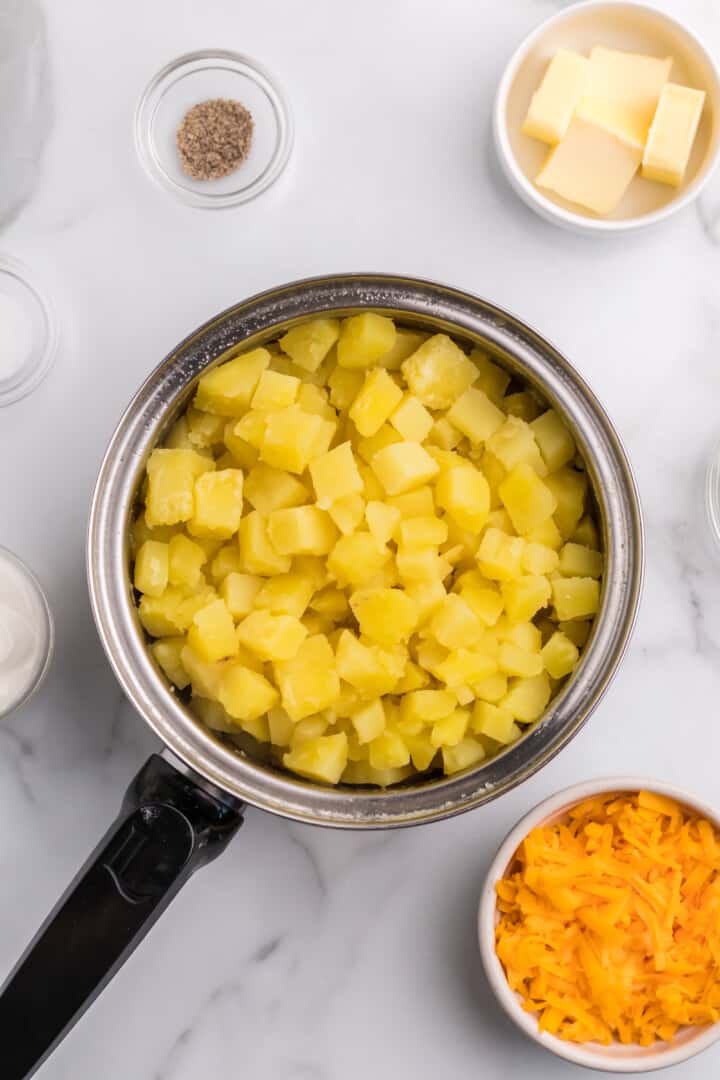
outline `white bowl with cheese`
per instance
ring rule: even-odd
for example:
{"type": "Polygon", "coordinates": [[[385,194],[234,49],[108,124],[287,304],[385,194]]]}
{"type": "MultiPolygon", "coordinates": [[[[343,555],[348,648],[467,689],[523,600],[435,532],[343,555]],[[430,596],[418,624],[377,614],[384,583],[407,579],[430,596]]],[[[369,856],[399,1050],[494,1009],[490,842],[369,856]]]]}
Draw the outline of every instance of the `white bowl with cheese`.
{"type": "MultiPolygon", "coordinates": [[[[601,1072],[629,1075],[650,1072],[682,1063],[702,1052],[720,1039],[720,1023],[680,1028],[672,1039],[643,1046],[615,1041],[608,1045],[592,1042],[581,1043],[566,1041],[546,1031],[541,1031],[535,1014],[525,1011],[520,996],[511,989],[496,950],[497,901],[496,886],[502,880],[520,845],[531,831],[564,818],[568,811],[584,800],[611,792],[630,793],[646,790],[673,800],[688,810],[710,821],[716,829],[720,829],[720,814],[717,808],[688,791],[654,778],[622,775],[595,779],[575,784],[543,800],[523,817],[502,842],[488,870],[481,893],[478,915],[478,940],[483,969],[497,1001],[506,1014],[525,1035],[545,1050],[573,1064],[601,1072]]],[[[706,1075],[715,1075],[711,1068],[706,1075]]]]}
{"type": "MultiPolygon", "coordinates": [[[[494,106],[493,129],[495,146],[505,175],[519,197],[543,218],[573,231],[588,234],[616,234],[647,227],[663,221],[698,197],[720,160],[720,68],[698,37],[687,27],[651,5],[620,0],[591,0],[568,7],[541,24],[523,41],[510,60],[501,79],[494,106]],[[547,144],[521,132],[533,96],[558,50],[567,50],[587,56],[596,47],[655,57],[672,57],[670,82],[705,92],[705,102],[684,179],[678,187],[635,176],[616,208],[603,217],[540,187],[535,182],[551,151],[547,144]]],[[[598,186],[605,178],[598,174],[598,186]]]]}

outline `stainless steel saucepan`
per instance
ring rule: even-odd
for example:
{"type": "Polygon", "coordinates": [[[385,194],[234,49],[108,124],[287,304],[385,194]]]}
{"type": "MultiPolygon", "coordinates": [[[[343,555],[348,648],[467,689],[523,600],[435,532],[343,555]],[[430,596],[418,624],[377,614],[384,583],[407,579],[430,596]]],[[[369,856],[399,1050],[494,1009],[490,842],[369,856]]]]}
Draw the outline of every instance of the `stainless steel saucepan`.
{"type": "Polygon", "coordinates": [[[101,639],[123,691],[166,746],[162,753],[152,757],[132,783],[119,816],[24,955],[0,994],[0,1022],[4,1080],[24,1080],[37,1068],[109,980],[192,873],[220,853],[240,825],[246,804],[306,823],[352,829],[377,829],[425,823],[476,808],[522,782],[550,760],[584,724],[608,687],[626,648],[638,608],[643,562],[642,522],[635,483],[620,440],[598,401],[568,361],[544,339],[513,316],[469,294],[425,281],[382,275],[337,275],[285,285],[243,302],[214,318],[185,340],[153,372],[123,414],[106,453],[93,498],[88,537],[88,578],[93,611],[101,639]],[[565,418],[585,460],[602,526],[606,563],[600,614],[579,667],[539,724],[500,756],[451,778],[436,776],[386,790],[322,787],[250,758],[202,726],[173,691],[153,661],[137,618],[130,576],[129,528],[147,457],[190,398],[199,375],[234,349],[254,347],[277,337],[294,324],[318,313],[346,315],[369,308],[382,311],[406,326],[445,332],[466,345],[480,345],[502,365],[534,386],[565,418]]]}

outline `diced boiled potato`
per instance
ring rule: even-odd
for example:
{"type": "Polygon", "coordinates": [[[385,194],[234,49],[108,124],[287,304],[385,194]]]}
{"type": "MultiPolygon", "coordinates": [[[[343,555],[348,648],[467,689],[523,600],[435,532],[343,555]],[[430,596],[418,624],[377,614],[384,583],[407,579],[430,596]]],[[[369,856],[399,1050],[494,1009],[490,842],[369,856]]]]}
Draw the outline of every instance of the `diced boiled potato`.
{"type": "Polygon", "coordinates": [[[315,506],[300,506],[273,511],[268,517],[268,536],[274,548],[282,555],[324,555],[332,550],[339,533],[327,512],[315,506]]]}
{"type": "Polygon", "coordinates": [[[409,586],[420,583],[428,584],[436,582],[440,582],[452,572],[452,564],[438,553],[437,546],[425,545],[419,546],[415,545],[411,546],[400,545],[397,550],[396,561],[397,570],[403,583],[409,586]]]}
{"type": "Polygon", "coordinates": [[[231,664],[236,663],[235,659],[216,662],[207,662],[198,657],[192,648],[186,644],[182,649],[180,656],[181,662],[188,675],[194,695],[211,700],[217,699],[219,691],[221,677],[231,664]]]}
{"type": "Polygon", "coordinates": [[[386,492],[391,496],[401,494],[423,485],[436,476],[439,471],[438,465],[422,446],[414,442],[400,442],[386,447],[374,454],[370,463],[372,468],[386,492]]]}
{"type": "Polygon", "coordinates": [[[430,680],[428,673],[418,665],[412,661],[408,661],[405,669],[405,673],[395,686],[395,692],[398,694],[404,694],[427,686],[430,680]]]}
{"type": "Polygon", "coordinates": [[[265,714],[278,703],[278,690],[261,674],[240,664],[233,664],[228,666],[221,676],[218,692],[218,699],[230,716],[242,722],[253,720],[265,714]]]}
{"type": "Polygon", "coordinates": [[[546,484],[556,499],[557,505],[553,517],[563,539],[568,540],[572,537],[585,510],[585,499],[587,487],[587,480],[585,474],[568,467],[563,467],[547,477],[546,484]]]}
{"type": "Polygon", "coordinates": [[[223,539],[229,539],[238,529],[243,507],[243,472],[239,469],[228,469],[219,471],[205,473],[196,479],[194,490],[194,512],[188,524],[188,530],[193,536],[223,539]]]}
{"type": "Polygon", "coordinates": [[[439,506],[443,508],[461,528],[477,533],[486,523],[490,509],[490,489],[486,479],[478,469],[468,463],[444,470],[436,482],[436,498],[439,506]]]}
{"type": "Polygon", "coordinates": [[[434,723],[430,735],[431,742],[437,748],[456,745],[465,737],[470,717],[468,709],[456,708],[447,716],[434,723]]]}
{"type": "Polygon", "coordinates": [[[559,557],[556,550],[544,544],[535,542],[527,542],[522,555],[522,568],[530,575],[548,575],[557,569],[559,562],[559,557]]]}
{"type": "Polygon", "coordinates": [[[235,437],[243,440],[252,447],[259,451],[262,447],[267,425],[268,412],[251,409],[241,418],[234,423],[232,431],[235,437]]]}
{"type": "Polygon", "coordinates": [[[324,712],[317,715],[311,716],[295,723],[291,737],[291,746],[295,748],[311,740],[315,740],[326,733],[329,726],[328,716],[324,712]]]}
{"type": "Polygon", "coordinates": [[[202,723],[213,731],[235,734],[242,730],[240,723],[229,715],[220,703],[197,694],[193,693],[190,705],[191,710],[202,723]]]}
{"type": "Polygon", "coordinates": [[[560,679],[570,674],[578,662],[579,656],[579,651],[576,645],[564,633],[557,631],[551,636],[542,649],[542,655],[545,668],[552,678],[560,679]]]}
{"type": "Polygon", "coordinates": [[[540,411],[540,407],[534,395],[529,390],[508,395],[502,400],[502,406],[506,414],[517,417],[529,423],[537,418],[540,411]]]}
{"type": "Polygon", "coordinates": [[[396,330],[392,319],[370,312],[365,312],[343,320],[339,339],[337,345],[337,360],[340,368],[363,369],[371,367],[392,349],[396,336],[396,330]]]}
{"type": "Polygon", "coordinates": [[[585,515],[579,523],[572,539],[575,543],[583,545],[593,550],[599,551],[600,547],[600,538],[597,526],[593,520],[589,515],[585,515]]]}
{"type": "Polygon", "coordinates": [[[405,394],[400,402],[389,417],[389,422],[400,434],[404,440],[422,442],[426,439],[434,425],[433,416],[418,399],[411,394],[405,394]]]}
{"type": "Polygon", "coordinates": [[[510,711],[516,720],[522,723],[532,723],[539,719],[543,713],[550,699],[550,684],[547,674],[543,673],[532,677],[514,679],[507,694],[502,700],[500,704],[510,711]]]}
{"type": "Polygon", "coordinates": [[[336,652],[336,662],[337,672],[344,681],[349,683],[365,696],[374,697],[393,692],[395,685],[402,676],[405,664],[401,664],[395,655],[375,645],[362,643],[350,630],[342,630],[339,637],[336,652]]]}
{"type": "Polygon", "coordinates": [[[207,560],[207,555],[201,544],[182,534],[178,534],[172,538],[167,546],[168,550],[168,579],[171,585],[187,587],[193,589],[204,583],[202,568],[207,560]]]}
{"type": "Polygon", "coordinates": [[[494,626],[501,614],[504,606],[503,598],[498,588],[488,581],[477,571],[471,571],[460,579],[458,583],[458,591],[463,600],[470,606],[477,617],[488,627],[494,626]]]}
{"type": "Polygon", "coordinates": [[[263,585],[263,579],[257,575],[247,574],[232,571],[225,576],[220,586],[220,595],[225,602],[233,618],[238,619],[243,618],[253,610],[254,602],[263,585]]]}
{"type": "Polygon", "coordinates": [[[288,331],[280,340],[280,345],[284,352],[301,368],[309,372],[315,372],[323,362],[330,350],[338,340],[340,329],[339,320],[330,318],[319,318],[302,323],[288,331]]]}
{"type": "MultiPolygon", "coordinates": [[[[241,435],[236,434],[235,430],[238,425],[236,421],[230,421],[224,426],[223,441],[234,464],[245,469],[250,469],[257,463],[259,456],[258,448],[241,435]]],[[[253,413],[254,416],[264,417],[265,414],[253,413]]],[[[264,418],[262,424],[262,435],[264,435],[264,418]]]]}
{"type": "MultiPolygon", "coordinates": [[[[185,419],[187,423],[187,445],[197,449],[205,449],[214,446],[222,441],[225,422],[222,417],[196,409],[191,406],[187,411],[185,419]]],[[[169,445],[167,439],[165,445],[169,445]]]]}
{"type": "Polygon", "coordinates": [[[540,675],[543,670],[543,661],[541,655],[527,651],[515,644],[507,642],[501,645],[498,658],[498,664],[501,671],[510,676],[517,676],[528,677],[540,675]]]}
{"type": "Polygon", "coordinates": [[[533,420],[530,425],[532,432],[549,473],[552,473],[571,462],[575,456],[576,450],[575,442],[569,430],[556,412],[550,409],[533,420]]]}
{"type": "Polygon", "coordinates": [[[551,595],[551,584],[545,576],[537,575],[527,575],[512,581],[503,583],[501,587],[505,610],[510,620],[518,622],[526,622],[533,618],[539,610],[547,606],[551,595]]]}
{"type": "Polygon", "coordinates": [[[403,519],[419,517],[432,517],[435,513],[435,506],[432,488],[428,486],[422,486],[412,491],[391,497],[386,501],[386,505],[399,510],[403,519]]]}
{"type": "Polygon", "coordinates": [[[564,634],[580,649],[585,646],[590,635],[592,627],[592,622],[588,620],[573,620],[566,622],[562,621],[557,624],[559,631],[564,634]]]}
{"type": "Polygon", "coordinates": [[[415,629],[418,617],[417,608],[414,602],[402,589],[395,588],[354,592],[350,599],[350,605],[360,628],[361,634],[382,645],[392,645],[399,641],[406,641],[415,629]]]}
{"type": "Polygon", "coordinates": [[[234,656],[238,650],[238,642],[235,631],[235,625],[231,614],[222,598],[218,598],[196,612],[188,632],[188,645],[203,661],[212,662],[234,656]]]}
{"type": "Polygon", "coordinates": [[[244,488],[244,496],[253,508],[268,516],[272,511],[301,505],[309,500],[309,492],[298,478],[289,473],[258,462],[249,472],[246,478],[244,488]]]}
{"type": "Polygon", "coordinates": [[[160,638],[152,643],[151,650],[157,663],[172,684],[179,689],[183,689],[190,684],[190,678],[183,664],[181,655],[186,643],[185,636],[160,638]]]}
{"type": "Polygon", "coordinates": [[[189,434],[189,424],[187,415],[181,415],[171,427],[166,436],[163,444],[165,448],[178,449],[195,449],[195,445],[190,441],[189,434]]]}
{"type": "Polygon", "coordinates": [[[522,558],[525,545],[522,538],[509,536],[505,533],[495,528],[487,528],[484,534],[477,554],[479,570],[487,577],[493,580],[504,581],[514,580],[522,575],[522,558]]]}
{"type": "Polygon", "coordinates": [[[559,559],[559,571],[563,576],[572,577],[589,577],[598,578],[602,575],[603,561],[601,553],[578,543],[568,542],[561,549],[559,559]]]}
{"type": "Polygon", "coordinates": [[[251,403],[253,409],[267,411],[282,409],[296,402],[301,385],[301,380],[293,376],[266,369],[261,375],[254,393],[251,403]]]}
{"type": "Polygon", "coordinates": [[[271,355],[265,348],[260,348],[238,356],[214,368],[201,377],[198,383],[194,404],[196,408],[221,416],[236,417],[242,416],[248,407],[262,372],[270,365],[271,355]]]}
{"type": "Polygon", "coordinates": [[[423,342],[427,339],[428,335],[424,332],[412,331],[397,326],[395,340],[391,349],[380,358],[379,364],[386,369],[395,371],[399,369],[403,361],[415,352],[423,342]]]}
{"type": "Polygon", "coordinates": [[[454,695],[448,691],[421,689],[404,695],[401,702],[400,709],[401,717],[406,721],[417,721],[422,726],[429,726],[449,715],[454,711],[456,702],[454,695]]]}
{"type": "Polygon", "coordinates": [[[429,623],[429,632],[441,644],[449,649],[470,648],[480,640],[484,633],[484,626],[468,603],[459,595],[451,593],[444,600],[434,613],[429,623]]]}
{"type": "Polygon", "coordinates": [[[507,676],[500,672],[495,673],[473,683],[472,688],[477,698],[483,700],[496,704],[500,702],[506,695],[508,687],[508,681],[507,676]]]}
{"type": "Polygon", "coordinates": [[[449,451],[456,447],[461,441],[463,437],[461,432],[451,424],[445,414],[434,421],[430,434],[428,437],[428,442],[442,449],[449,451]]]}
{"type": "Polygon", "coordinates": [[[145,517],[147,525],[153,528],[160,525],[171,525],[189,520],[193,514],[195,480],[202,474],[214,469],[214,462],[193,450],[185,449],[156,449],[151,454],[147,464],[148,489],[145,504],[145,517]]]}
{"type": "Polygon", "coordinates": [[[330,391],[330,400],[333,406],[340,410],[348,410],[364,383],[364,372],[360,370],[354,370],[337,366],[328,379],[328,384],[330,391]]]}
{"type": "Polygon", "coordinates": [[[386,721],[382,699],[377,698],[358,709],[351,716],[352,724],[358,736],[359,742],[363,744],[370,743],[385,731],[386,721]]]}
{"type": "Polygon", "coordinates": [[[494,628],[494,634],[499,641],[511,643],[528,652],[539,652],[542,644],[542,633],[538,626],[531,622],[512,622],[508,616],[504,614],[494,628]]]}
{"type": "Polygon", "coordinates": [[[354,494],[345,496],[334,501],[328,509],[329,514],[335,524],[345,536],[352,533],[359,527],[365,516],[366,504],[361,494],[354,494]]]}
{"type": "Polygon", "coordinates": [[[501,462],[491,451],[485,450],[480,457],[478,463],[481,471],[487,482],[490,489],[491,497],[491,508],[496,509],[501,506],[501,502],[499,494],[499,487],[507,474],[507,471],[501,462]]]}
{"type": "Polygon", "coordinates": [[[301,644],[307,636],[307,630],[296,616],[284,614],[274,614],[267,610],[257,610],[252,612],[240,622],[237,628],[237,638],[240,643],[265,661],[275,661],[290,660],[296,655],[301,644]]]}
{"type": "Polygon", "coordinates": [[[306,638],[292,659],[275,663],[273,667],[277,686],[280,691],[283,707],[295,722],[333,705],[340,692],[340,682],[332,649],[325,635],[317,634],[306,638]]]}
{"type": "Polygon", "coordinates": [[[377,543],[382,547],[395,535],[401,519],[401,511],[396,507],[390,506],[380,501],[372,500],[365,505],[365,517],[369,531],[377,543]]]}
{"type": "Polygon", "coordinates": [[[367,374],[363,385],[352,403],[348,414],[361,436],[370,437],[376,434],[402,399],[402,391],[384,368],[376,368],[367,374]]]}
{"type": "Polygon", "coordinates": [[[399,526],[399,538],[402,543],[408,546],[439,545],[445,542],[448,537],[448,525],[443,521],[433,515],[431,516],[419,516],[402,520],[399,526]]]}
{"type": "Polygon", "coordinates": [[[423,772],[429,768],[437,754],[437,749],[432,743],[429,732],[422,732],[415,734],[403,734],[403,740],[410,752],[412,764],[418,772],[423,772]]]}
{"type": "Polygon", "coordinates": [[[500,406],[512,378],[504,369],[493,363],[485,353],[476,348],[471,351],[470,358],[474,363],[478,373],[476,385],[485,392],[494,403],[500,406]]]}
{"type": "Polygon", "coordinates": [[[480,742],[471,736],[463,739],[454,746],[446,746],[442,747],[443,767],[446,775],[452,775],[476,765],[486,757],[486,751],[480,742]]]}
{"type": "Polygon", "coordinates": [[[299,618],[303,615],[309,603],[314,591],[314,583],[309,577],[297,572],[291,572],[280,575],[262,583],[254,598],[254,605],[257,609],[269,611],[273,614],[281,614],[292,615],[299,618]]]}
{"type": "Polygon", "coordinates": [[[447,413],[447,418],[453,426],[467,436],[472,444],[477,445],[485,443],[504,423],[506,418],[502,410],[495,405],[484,391],[476,387],[469,387],[461,396],[457,398],[447,413]]]}
{"type": "Polygon", "coordinates": [[[349,605],[346,595],[341,589],[331,586],[315,593],[310,602],[311,609],[336,621],[343,621],[349,610],[349,605]]]}
{"type": "Polygon", "coordinates": [[[548,471],[533,435],[531,427],[524,421],[516,417],[509,416],[487,441],[488,450],[493,454],[508,473],[518,465],[523,464],[531,466],[540,477],[546,476],[548,471]]]}
{"type": "Polygon", "coordinates": [[[426,580],[410,581],[406,586],[406,591],[415,603],[418,614],[418,627],[424,626],[433,613],[442,602],[447,594],[441,578],[439,576],[426,580]]]}
{"type": "MultiPolygon", "coordinates": [[[[358,438],[356,450],[359,455],[367,464],[371,464],[376,453],[390,445],[399,444],[402,440],[398,432],[388,424],[383,424],[379,430],[372,436],[365,438],[358,438]]],[[[380,485],[380,495],[384,494],[384,489],[380,485]]]]}
{"type": "Polygon", "coordinates": [[[268,712],[267,717],[269,729],[270,740],[274,746],[283,748],[290,746],[294,730],[296,726],[285,710],[280,706],[274,706],[268,712]]]}
{"type": "Polygon", "coordinates": [[[302,473],[316,454],[317,444],[327,423],[319,416],[305,412],[299,405],[295,404],[280,410],[267,414],[264,434],[260,456],[265,463],[279,469],[298,474],[302,473]]]}
{"type": "Polygon", "coordinates": [[[453,650],[435,665],[434,673],[438,679],[454,690],[467,684],[474,684],[487,678],[494,674],[497,669],[497,660],[485,651],[481,642],[479,647],[475,650],[462,647],[453,650]]]}
{"type": "Polygon", "coordinates": [[[557,552],[561,547],[563,543],[563,538],[554,520],[551,517],[531,530],[526,534],[525,538],[529,545],[534,544],[540,544],[557,552]]]}
{"type": "MultiPolygon", "coordinates": [[[[141,597],[138,607],[139,619],[146,632],[154,637],[174,636],[186,630],[190,624],[193,612],[187,610],[187,594],[179,588],[168,587],[160,596],[154,597],[146,593],[141,597]]],[[[201,605],[209,600],[207,596],[200,600],[201,605]]]]}
{"type": "Polygon", "coordinates": [[[243,571],[251,574],[268,575],[288,572],[292,560],[286,555],[279,553],[273,545],[268,534],[268,520],[256,510],[241,519],[238,532],[241,567],[243,571]]]}
{"type": "Polygon", "coordinates": [[[372,768],[381,770],[401,767],[408,764],[410,760],[410,753],[401,735],[397,732],[390,730],[386,730],[375,738],[369,745],[369,762],[372,768]]]}
{"type": "Polygon", "coordinates": [[[515,741],[520,733],[512,713],[506,708],[484,701],[476,701],[473,710],[471,727],[475,734],[487,736],[499,743],[506,745],[515,741]]]}
{"type": "Polygon", "coordinates": [[[146,540],[139,548],[135,557],[134,576],[134,585],[137,590],[149,596],[160,597],[167,587],[169,579],[169,545],[160,541],[146,540]]]}
{"type": "Polygon", "coordinates": [[[600,590],[599,582],[595,579],[588,577],[569,577],[555,579],[552,583],[553,603],[558,620],[563,621],[577,619],[583,619],[596,614],[599,608],[600,590]]]}
{"type": "Polygon", "coordinates": [[[530,465],[522,463],[513,467],[499,486],[499,494],[518,534],[525,535],[552,516],[557,506],[557,502],[554,495],[530,465]]]}
{"type": "Polygon", "coordinates": [[[429,409],[448,409],[453,403],[478,377],[477,368],[465,354],[446,334],[436,334],[423,343],[402,365],[402,371],[410,391],[429,409]]]}
{"type": "Polygon", "coordinates": [[[314,459],[310,464],[309,469],[319,507],[327,509],[337,500],[347,496],[363,492],[364,486],[350,442],[344,442],[323,455],[314,459]]]}
{"type": "Polygon", "coordinates": [[[339,783],[348,761],[348,739],[344,731],[336,734],[326,735],[307,740],[284,755],[283,762],[288,769],[312,780],[334,785],[339,783]]]}
{"type": "Polygon", "coordinates": [[[340,537],[330,552],[327,563],[329,572],[341,586],[360,586],[380,571],[390,557],[389,550],[379,545],[369,532],[357,532],[351,535],[340,537]]]}
{"type": "Polygon", "coordinates": [[[337,413],[330,403],[326,389],[308,382],[303,382],[300,386],[297,397],[297,402],[306,412],[315,414],[326,420],[337,421],[337,413]]]}

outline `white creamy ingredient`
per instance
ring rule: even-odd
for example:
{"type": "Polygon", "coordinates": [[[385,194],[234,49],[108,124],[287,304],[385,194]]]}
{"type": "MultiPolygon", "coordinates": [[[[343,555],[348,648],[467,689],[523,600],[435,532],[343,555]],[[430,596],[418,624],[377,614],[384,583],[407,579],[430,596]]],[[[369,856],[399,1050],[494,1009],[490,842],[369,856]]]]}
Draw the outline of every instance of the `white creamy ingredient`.
{"type": "Polygon", "coordinates": [[[45,664],[49,646],[47,614],[42,600],[34,583],[12,559],[0,551],[0,714],[18,704],[34,686],[45,664]]]}
{"type": "Polygon", "coordinates": [[[31,319],[21,302],[14,297],[0,292],[0,383],[15,378],[23,372],[31,355],[33,344],[33,328],[31,319]]]}

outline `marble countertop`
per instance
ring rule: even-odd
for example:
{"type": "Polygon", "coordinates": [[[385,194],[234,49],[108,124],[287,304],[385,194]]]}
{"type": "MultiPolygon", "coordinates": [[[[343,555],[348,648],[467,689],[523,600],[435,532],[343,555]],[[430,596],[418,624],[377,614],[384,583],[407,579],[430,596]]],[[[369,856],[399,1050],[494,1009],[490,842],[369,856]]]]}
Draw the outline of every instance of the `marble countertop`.
{"type": "MultiPolygon", "coordinates": [[[[50,676],[34,700],[0,727],[0,975],[7,971],[115,813],[127,783],[157,743],[122,696],[95,635],[84,582],[84,536],[89,499],[103,448],[126,401],[159,359],[194,326],[239,298],[295,277],[340,270],[402,271],[468,288],[518,313],[560,346],[589,381],[617,424],[637,473],[647,524],[647,583],[637,634],[613,688],[579,737],[537,776],[493,804],[453,821],[402,832],[349,835],[294,825],[255,811],[222,859],[197,875],[41,1073],[43,1080],[184,1080],[237,1075],[253,1080],[344,1080],[482,1076],[499,1080],[527,1071],[539,1080],[585,1075],[528,1043],[502,1016],[483,979],[475,946],[474,914],[484,871],[504,832],[538,799],[582,777],[634,772],[662,777],[717,802],[720,752],[720,569],[706,536],[702,497],[703,473],[720,429],[720,178],[691,209],[657,230],[604,242],[563,233],[532,215],[507,188],[489,150],[491,97],[505,59],[528,29],[561,5],[550,0],[448,0],[366,0],[361,4],[174,0],[46,3],[49,122],[37,184],[19,212],[0,229],[0,249],[30,263],[51,282],[63,334],[56,367],[36,394],[0,413],[0,542],[27,559],[47,588],[57,625],[57,651],[50,676]],[[298,133],[292,163],[276,185],[249,205],[215,214],[183,207],[153,186],[137,164],[131,121],[137,96],[154,70],[184,51],[215,44],[247,52],[276,72],[294,105],[298,133]]],[[[669,0],[664,6],[694,23],[711,47],[720,52],[720,7],[711,0],[669,0]]],[[[698,1080],[720,1069],[720,1046],[676,1069],[677,1080],[698,1080]]]]}

